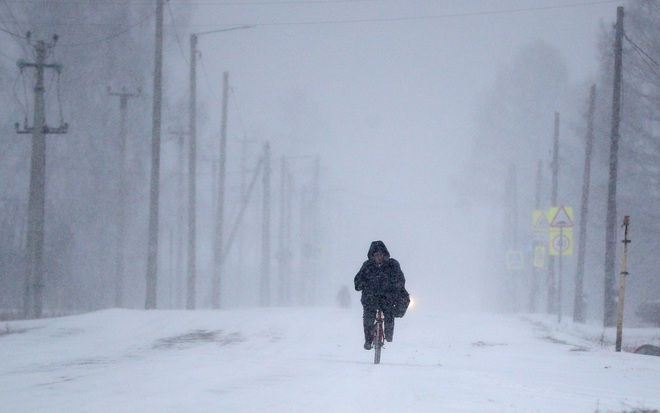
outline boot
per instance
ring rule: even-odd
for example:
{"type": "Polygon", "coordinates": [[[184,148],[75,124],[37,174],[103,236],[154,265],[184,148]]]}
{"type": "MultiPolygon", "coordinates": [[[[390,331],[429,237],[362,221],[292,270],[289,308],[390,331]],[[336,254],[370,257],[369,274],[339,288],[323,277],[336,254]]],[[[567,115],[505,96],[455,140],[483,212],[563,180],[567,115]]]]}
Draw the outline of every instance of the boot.
{"type": "Polygon", "coordinates": [[[371,350],[372,348],[372,342],[373,340],[371,332],[371,328],[367,329],[366,327],[364,330],[365,339],[364,348],[366,350],[371,350]]]}
{"type": "Polygon", "coordinates": [[[392,342],[393,338],[393,333],[394,327],[393,325],[390,327],[386,326],[384,333],[385,339],[385,341],[390,342],[392,342]]]}

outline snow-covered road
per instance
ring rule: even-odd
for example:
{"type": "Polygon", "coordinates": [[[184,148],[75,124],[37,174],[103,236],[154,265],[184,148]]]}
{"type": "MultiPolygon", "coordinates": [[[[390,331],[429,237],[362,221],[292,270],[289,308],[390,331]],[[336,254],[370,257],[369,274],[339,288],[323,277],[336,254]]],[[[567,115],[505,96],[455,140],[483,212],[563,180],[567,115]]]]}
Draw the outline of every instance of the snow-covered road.
{"type": "MultiPolygon", "coordinates": [[[[557,325],[550,316],[536,316],[434,313],[417,307],[397,322],[394,342],[386,345],[380,365],[373,365],[373,353],[362,350],[361,308],[271,309],[212,311],[160,311],[108,310],[73,317],[4,323],[0,329],[0,412],[120,413],[209,412],[406,412],[613,412],[660,409],[660,357],[614,352],[612,346],[600,341],[612,332],[594,327],[578,327],[568,324],[557,325]]],[[[635,334],[656,345],[660,339],[659,328],[625,333],[624,344],[635,334]]]]}

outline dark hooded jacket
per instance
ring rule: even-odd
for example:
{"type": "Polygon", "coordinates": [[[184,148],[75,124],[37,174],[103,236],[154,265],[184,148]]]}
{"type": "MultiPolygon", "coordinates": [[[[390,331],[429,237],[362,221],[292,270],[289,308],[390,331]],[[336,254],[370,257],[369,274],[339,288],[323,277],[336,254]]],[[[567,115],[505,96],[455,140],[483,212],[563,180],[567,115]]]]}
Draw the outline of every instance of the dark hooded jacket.
{"type": "Polygon", "coordinates": [[[372,242],[367,255],[368,260],[363,263],[361,268],[354,278],[355,290],[362,292],[361,301],[363,305],[373,307],[380,307],[385,311],[392,310],[405,289],[405,278],[399,264],[395,259],[391,258],[385,245],[381,240],[372,242]],[[385,258],[380,267],[376,262],[373,256],[378,251],[382,252],[385,258]]]}

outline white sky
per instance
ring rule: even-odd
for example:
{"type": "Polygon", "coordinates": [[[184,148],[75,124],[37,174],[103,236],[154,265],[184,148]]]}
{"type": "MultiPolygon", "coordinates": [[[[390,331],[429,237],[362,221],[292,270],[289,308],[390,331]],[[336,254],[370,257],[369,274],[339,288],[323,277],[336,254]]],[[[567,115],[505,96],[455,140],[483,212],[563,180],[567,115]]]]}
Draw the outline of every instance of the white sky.
{"type": "MultiPolygon", "coordinates": [[[[479,274],[487,224],[458,206],[451,180],[459,182],[472,139],[474,115],[479,98],[492,86],[499,69],[507,65],[522,46],[540,39],[558,48],[565,57],[572,83],[585,82],[597,69],[596,43],[601,23],[610,24],[615,21],[617,2],[562,0],[490,1],[366,1],[332,2],[264,2],[219,4],[197,0],[192,29],[199,32],[246,24],[255,28],[200,36],[199,45],[203,63],[199,76],[200,100],[208,103],[207,134],[219,130],[219,98],[222,87],[222,71],[228,70],[237,105],[230,108],[229,136],[271,141],[275,156],[322,154],[324,187],[334,210],[336,277],[348,280],[357,270],[372,239],[383,239],[419,291],[452,291],[452,296],[464,297],[456,288],[473,288],[475,279],[464,283],[464,274],[479,274]]],[[[183,62],[181,52],[170,58],[183,62]]],[[[173,12],[183,6],[172,3],[173,12]]]]}

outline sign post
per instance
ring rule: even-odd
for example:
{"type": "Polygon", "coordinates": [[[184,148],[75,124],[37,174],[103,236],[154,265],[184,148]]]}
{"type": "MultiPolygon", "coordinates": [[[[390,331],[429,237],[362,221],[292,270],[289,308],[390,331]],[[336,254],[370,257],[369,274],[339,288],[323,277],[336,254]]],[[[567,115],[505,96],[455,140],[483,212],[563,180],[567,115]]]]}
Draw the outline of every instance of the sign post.
{"type": "Polygon", "coordinates": [[[540,270],[545,267],[546,248],[548,236],[549,224],[545,210],[535,209],[532,213],[532,230],[534,235],[533,244],[533,262],[530,286],[528,307],[530,312],[535,311],[536,305],[536,298],[539,287],[539,280],[538,274],[540,270]]]}
{"type": "Polygon", "coordinates": [[[551,207],[548,212],[548,217],[550,217],[550,255],[559,255],[559,265],[557,298],[558,322],[561,323],[562,315],[562,259],[564,255],[572,255],[573,251],[573,236],[572,229],[574,225],[573,212],[573,208],[568,206],[561,206],[557,207],[551,207]]]}

